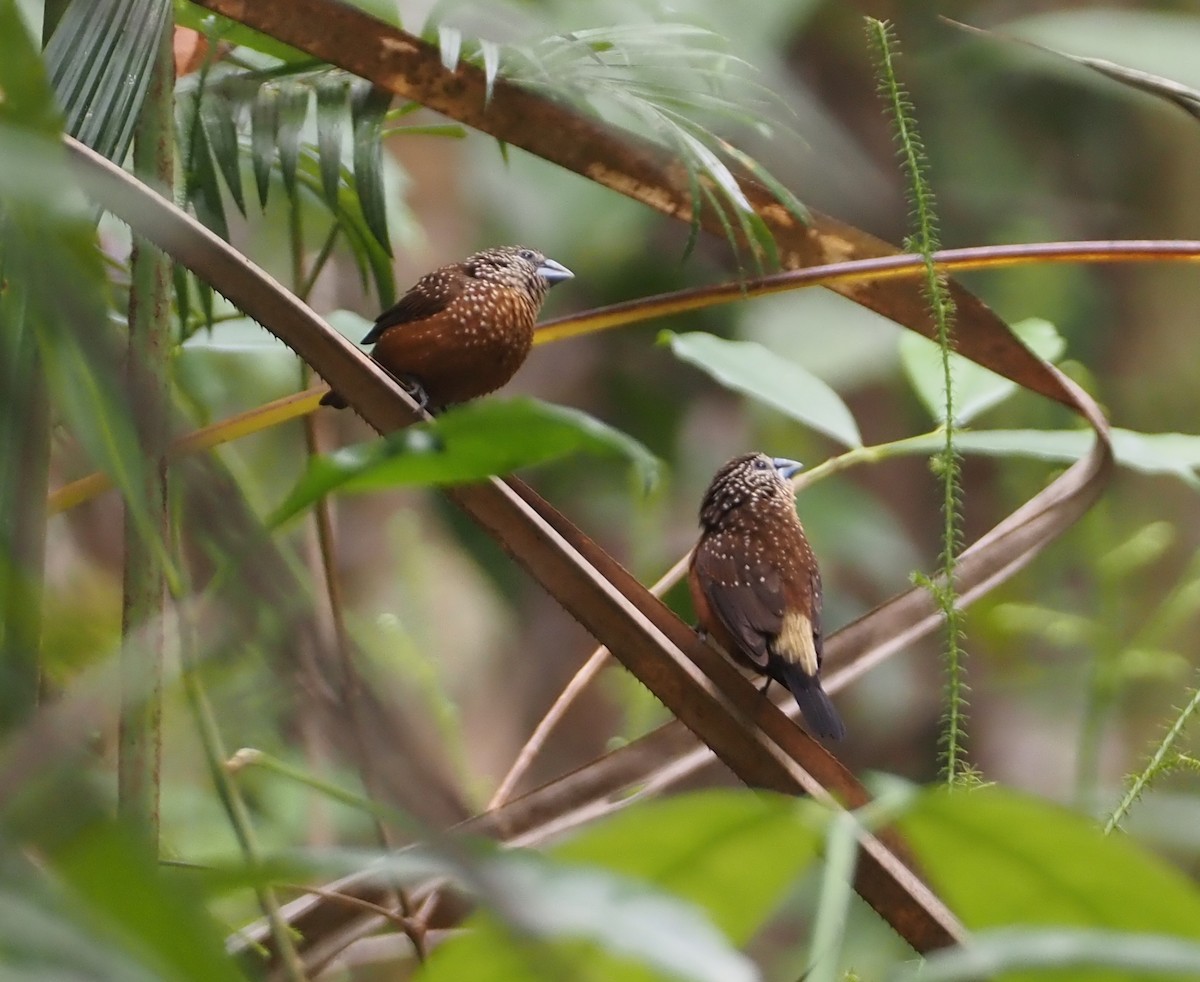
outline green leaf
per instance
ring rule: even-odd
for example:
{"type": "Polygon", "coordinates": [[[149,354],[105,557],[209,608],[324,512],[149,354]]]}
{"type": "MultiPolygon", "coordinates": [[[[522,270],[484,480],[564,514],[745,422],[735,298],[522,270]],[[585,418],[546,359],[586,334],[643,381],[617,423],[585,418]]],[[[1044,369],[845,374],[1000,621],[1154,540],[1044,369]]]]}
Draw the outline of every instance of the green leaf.
{"type": "Polygon", "coordinates": [[[97,241],[93,207],[78,192],[78,183],[67,167],[58,119],[38,48],[28,34],[18,8],[0,2],[0,36],[5,50],[0,62],[0,174],[0,198],[5,202],[0,234],[4,289],[0,291],[0,331],[12,338],[34,336],[53,407],[93,462],[108,473],[126,498],[134,524],[147,537],[156,535],[140,490],[143,459],[129,416],[123,357],[106,322],[108,284],[97,241]]]}
{"type": "Polygon", "coordinates": [[[120,163],[128,152],[136,120],[148,86],[151,66],[171,9],[170,0],[73,0],[59,21],[45,51],[46,69],[66,121],[66,131],[105,157],[120,163]]]}
{"type": "Polygon", "coordinates": [[[279,126],[279,95],[272,85],[260,85],[251,105],[251,145],[252,163],[260,205],[265,208],[268,197],[272,165],[276,156],[277,138],[279,126]]]}
{"type": "Polygon", "coordinates": [[[724,386],[764,402],[848,447],[860,447],[862,442],[855,420],[840,396],[824,382],[795,363],[782,358],[756,342],[729,341],[701,332],[682,334],[662,332],[659,343],[668,343],[676,356],[704,371],[724,386]]]}
{"type": "Polygon", "coordinates": [[[349,82],[345,77],[320,78],[316,85],[316,124],[322,189],[326,200],[332,209],[336,210],[341,182],[342,169],[341,165],[345,125],[349,109],[349,82]]]}
{"type": "Polygon", "coordinates": [[[176,318],[184,335],[188,333],[191,308],[191,273],[181,264],[175,263],[172,268],[172,275],[176,318]]]}
{"type": "Polygon", "coordinates": [[[246,211],[240,164],[239,144],[236,120],[240,113],[241,106],[218,86],[205,86],[202,92],[198,94],[202,124],[213,156],[234,201],[240,212],[245,215],[246,211]]]}
{"type": "MultiPolygon", "coordinates": [[[[1000,430],[962,431],[955,434],[955,445],[959,452],[996,456],[1026,457],[1065,462],[1077,460],[1090,450],[1095,438],[1090,430],[1000,430]]],[[[1200,490],[1200,480],[1196,472],[1200,465],[1200,435],[1169,433],[1148,434],[1114,428],[1111,432],[1116,460],[1122,465],[1149,474],[1162,474],[1177,477],[1196,490],[1200,490]]],[[[939,433],[905,440],[905,447],[913,451],[934,451],[944,447],[944,439],[939,433]]]]}
{"type": "Polygon", "coordinates": [[[694,136],[681,128],[679,132],[679,138],[696,161],[700,169],[715,182],[737,212],[754,214],[753,209],[736,179],[717,155],[694,136]]]}
{"type": "MultiPolygon", "coordinates": [[[[1194,7],[1184,6],[1177,10],[1155,9],[1149,5],[1135,5],[1127,9],[1109,8],[1089,8],[1064,9],[1018,19],[1005,25],[1004,31],[1128,83],[1132,79],[1120,77],[1113,69],[1123,69],[1155,74],[1160,78],[1193,90],[1193,99],[1200,86],[1200,67],[1195,56],[1200,30],[1194,7]]],[[[1115,90],[1108,82],[1093,76],[1107,100],[1115,90]]],[[[1071,84],[1089,80],[1089,74],[1071,72],[1071,84]]],[[[1195,115],[1189,99],[1177,100],[1181,107],[1195,115]]],[[[1152,86],[1137,85],[1153,92],[1152,86]]],[[[1159,92],[1163,96],[1170,97],[1173,93],[1159,92]]]]}
{"type": "Polygon", "coordinates": [[[351,97],[351,106],[353,125],[353,153],[355,186],[367,226],[390,256],[390,251],[386,204],[383,187],[382,140],[382,125],[392,97],[389,91],[377,88],[368,82],[355,87],[351,97]]]}
{"type": "MultiPolygon", "coordinates": [[[[368,227],[355,189],[343,181],[339,188],[334,216],[339,226],[344,233],[362,277],[364,289],[369,287],[369,278],[374,280],[381,309],[385,309],[395,302],[396,292],[394,274],[390,255],[368,227]]],[[[317,195],[321,192],[318,162],[308,153],[302,154],[298,178],[317,195]]]]}
{"type": "Polygon", "coordinates": [[[178,25],[196,30],[214,42],[222,41],[230,45],[245,47],[285,63],[309,62],[313,58],[308,53],[285,44],[268,35],[262,33],[223,16],[200,8],[186,0],[175,0],[175,18],[178,25]]]}
{"type": "Polygon", "coordinates": [[[1104,979],[1125,979],[1150,976],[1194,979],[1200,976],[1200,944],[1161,934],[1059,929],[1050,930],[1004,929],[973,934],[968,945],[937,952],[893,975],[892,979],[916,982],[963,982],[995,978],[1004,973],[1038,971],[1037,978],[1068,979],[1098,978],[1094,973],[1082,974],[1083,969],[1103,970],[1104,979]]]}
{"type": "Polygon", "coordinates": [[[793,193],[753,158],[726,141],[720,139],[719,144],[721,150],[744,167],[772,193],[776,198],[801,224],[806,226],[811,223],[811,217],[806,207],[793,193]]]}
{"type": "Polygon", "coordinates": [[[454,408],[431,422],[409,427],[379,441],[347,447],[331,455],[315,458],[272,521],[280,524],[331,491],[361,492],[405,485],[449,485],[478,481],[580,452],[619,454],[630,461],[646,487],[657,478],[657,459],[640,443],[582,412],[529,399],[479,401],[454,408]]]}
{"type": "Polygon", "coordinates": [[[511,853],[498,855],[480,871],[510,929],[506,930],[491,914],[473,916],[467,923],[470,930],[438,947],[420,973],[423,982],[470,979],[475,982],[586,978],[646,979],[642,965],[654,972],[649,978],[717,982],[752,982],[760,977],[752,962],[730,944],[696,906],[638,880],[595,867],[551,861],[533,853],[511,853]]]}
{"type": "MultiPolygon", "coordinates": [[[[1007,398],[1020,387],[1015,383],[980,366],[954,353],[951,357],[954,391],[954,408],[958,425],[963,425],[1007,398]]],[[[912,332],[905,332],[899,341],[902,365],[919,398],[936,422],[943,422],[945,416],[944,377],[940,351],[936,343],[912,332]]],[[[1028,319],[1013,326],[1013,332],[1032,351],[1045,361],[1055,361],[1065,352],[1065,342],[1051,323],[1040,319],[1028,319]]]]}
{"type": "Polygon", "coordinates": [[[53,857],[56,875],[87,905],[97,925],[126,939],[137,939],[130,947],[144,959],[168,972],[158,977],[197,982],[233,982],[243,979],[225,953],[220,931],[205,910],[202,899],[183,888],[178,879],[169,888],[145,844],[134,839],[126,829],[96,817],[53,857]]]}
{"type": "Polygon", "coordinates": [[[998,787],[946,792],[940,789],[923,793],[900,824],[933,888],[972,930],[1017,924],[1112,928],[1125,931],[1177,934],[1187,938],[1200,938],[1200,891],[1190,879],[1122,835],[1104,836],[1092,821],[1056,805],[998,787]]]}
{"type": "Polygon", "coordinates": [[[282,180],[289,197],[294,197],[296,190],[296,174],[300,151],[301,132],[308,113],[310,94],[308,86],[295,82],[283,82],[278,85],[278,106],[279,124],[277,138],[278,150],[282,180]]]}
{"type": "Polygon", "coordinates": [[[820,825],[826,813],[788,797],[742,791],[706,791],[638,804],[598,823],[552,851],[555,858],[572,863],[590,863],[646,882],[700,906],[734,944],[745,945],[763,925],[804,870],[813,863],[822,840],[820,825]]]}
{"type": "Polygon", "coordinates": [[[4,869],[4,887],[0,887],[0,950],[10,971],[17,972],[16,965],[21,965],[20,974],[9,977],[28,979],[120,979],[126,982],[162,982],[162,976],[139,963],[131,953],[117,946],[108,938],[98,938],[66,905],[61,891],[51,891],[43,880],[4,869]]]}
{"type": "Polygon", "coordinates": [[[197,97],[193,94],[181,95],[177,101],[178,109],[181,118],[180,130],[190,134],[192,139],[183,146],[186,171],[184,197],[202,223],[222,238],[228,240],[229,236],[228,227],[220,185],[213,161],[213,154],[208,141],[208,131],[195,116],[197,97]]]}

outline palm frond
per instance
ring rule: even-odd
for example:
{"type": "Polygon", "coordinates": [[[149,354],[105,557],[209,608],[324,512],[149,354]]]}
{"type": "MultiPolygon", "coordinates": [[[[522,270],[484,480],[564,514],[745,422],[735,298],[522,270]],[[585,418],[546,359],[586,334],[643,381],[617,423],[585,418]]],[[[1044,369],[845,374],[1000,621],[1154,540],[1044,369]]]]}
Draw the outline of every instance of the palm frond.
{"type": "MultiPolygon", "coordinates": [[[[495,76],[564,98],[609,121],[634,128],[674,148],[687,172],[694,212],[713,206],[735,252],[748,245],[755,266],[778,261],[772,235],[745,196],[740,183],[748,177],[764,185],[795,218],[806,223],[809,217],[801,202],[758,162],[718,132],[718,126],[735,125],[768,137],[786,124],[789,113],[776,93],[755,79],[752,65],[728,51],[723,37],[701,26],[678,22],[615,25],[556,33],[530,41],[499,46],[495,41],[463,39],[461,31],[443,23],[424,34],[441,49],[443,63],[449,67],[465,60],[485,68],[490,88],[495,76]]],[[[691,252],[697,230],[694,226],[684,255],[691,252]]]]}
{"type": "MultiPolygon", "coordinates": [[[[350,222],[343,228],[365,283],[373,281],[382,300],[394,295],[394,286],[382,260],[390,255],[385,164],[380,144],[386,123],[419,107],[415,104],[388,112],[388,99],[352,75],[310,59],[283,62],[254,51],[237,50],[222,63],[179,82],[177,89],[178,120],[184,173],[185,201],[204,222],[224,237],[228,233],[219,178],[238,209],[245,213],[242,167],[249,160],[260,205],[265,208],[273,180],[280,180],[288,197],[313,191],[312,174],[320,174],[315,190],[337,223],[350,222]],[[377,249],[362,242],[361,232],[375,238],[377,249]]],[[[406,127],[401,130],[439,136],[461,136],[461,127],[406,127]]],[[[180,296],[181,309],[190,305],[180,296]]]]}
{"type": "Polygon", "coordinates": [[[65,119],[65,131],[112,160],[123,161],[132,140],[134,125],[149,83],[150,68],[172,6],[170,0],[73,0],[62,16],[46,46],[45,61],[52,88],[65,119]]]}

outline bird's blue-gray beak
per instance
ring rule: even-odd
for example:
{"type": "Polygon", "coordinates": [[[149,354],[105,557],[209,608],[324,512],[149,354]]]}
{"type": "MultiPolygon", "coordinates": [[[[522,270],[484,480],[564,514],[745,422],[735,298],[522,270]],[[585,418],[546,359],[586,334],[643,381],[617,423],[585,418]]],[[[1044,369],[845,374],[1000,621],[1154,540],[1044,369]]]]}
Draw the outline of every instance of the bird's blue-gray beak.
{"type": "Polygon", "coordinates": [[[551,285],[574,277],[573,272],[554,260],[547,258],[537,268],[537,274],[551,285]]]}
{"type": "Polygon", "coordinates": [[[772,458],[772,462],[776,470],[785,480],[790,479],[802,469],[804,465],[800,462],[786,458],[772,458]]]}

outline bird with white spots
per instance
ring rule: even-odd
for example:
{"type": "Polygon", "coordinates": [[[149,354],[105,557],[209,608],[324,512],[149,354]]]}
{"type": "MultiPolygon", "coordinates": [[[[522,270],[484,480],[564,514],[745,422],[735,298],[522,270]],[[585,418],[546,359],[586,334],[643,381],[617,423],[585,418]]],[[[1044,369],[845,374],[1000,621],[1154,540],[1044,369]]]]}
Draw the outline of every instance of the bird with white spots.
{"type": "Polygon", "coordinates": [[[818,566],[797,513],[790,478],[802,468],[799,462],[755,453],[738,456],[718,470],[703,499],[700,512],[701,536],[689,564],[688,580],[702,635],[712,640],[732,658],[790,689],[809,727],[822,738],[841,739],[845,733],[844,723],[821,686],[819,675],[823,656],[821,624],[822,587],[818,566]]]}
{"type": "MultiPolygon", "coordinates": [[[[550,286],[573,277],[571,270],[538,252],[521,246],[504,246],[481,251],[458,263],[444,266],[422,277],[396,304],[381,314],[362,343],[375,345],[372,357],[415,394],[419,402],[434,411],[487,394],[507,383],[521,366],[531,350],[535,321],[550,286]]],[[[344,409],[346,401],[333,390],[321,399],[322,404],[344,409]]]]}

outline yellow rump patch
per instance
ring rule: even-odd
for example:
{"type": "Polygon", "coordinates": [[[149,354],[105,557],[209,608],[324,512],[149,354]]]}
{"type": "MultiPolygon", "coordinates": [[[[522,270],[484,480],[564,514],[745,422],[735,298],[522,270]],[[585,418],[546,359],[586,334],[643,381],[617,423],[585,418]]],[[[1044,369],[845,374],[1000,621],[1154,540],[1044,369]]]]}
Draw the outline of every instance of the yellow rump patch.
{"type": "Polygon", "coordinates": [[[779,655],[789,662],[798,665],[807,675],[816,676],[818,672],[818,659],[814,641],[811,620],[800,612],[790,612],[785,615],[779,635],[774,646],[779,655]]]}

